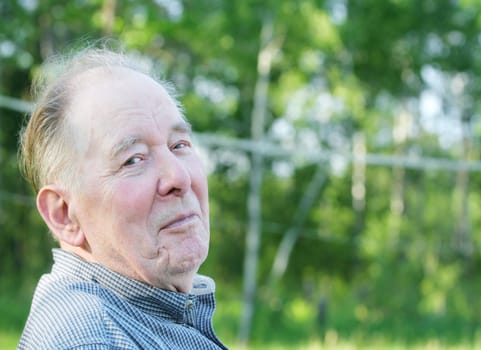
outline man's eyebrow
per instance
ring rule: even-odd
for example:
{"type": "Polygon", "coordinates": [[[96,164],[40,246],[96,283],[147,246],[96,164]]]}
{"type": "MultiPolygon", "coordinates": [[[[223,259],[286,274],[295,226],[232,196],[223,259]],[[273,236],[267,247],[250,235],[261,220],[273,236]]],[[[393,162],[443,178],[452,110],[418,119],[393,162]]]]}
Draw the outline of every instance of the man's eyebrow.
{"type": "MultiPolygon", "coordinates": [[[[119,142],[114,145],[111,150],[111,158],[114,159],[120,154],[136,144],[142,142],[142,139],[138,136],[132,135],[126,137],[119,142]]],[[[192,133],[192,127],[190,123],[186,121],[182,121],[173,125],[171,128],[171,132],[176,132],[190,134],[192,133]]]]}
{"type": "Polygon", "coordinates": [[[192,132],[192,127],[190,123],[184,120],[184,121],[174,124],[172,128],[172,131],[186,133],[191,134],[192,132]]]}
{"type": "Polygon", "coordinates": [[[141,141],[140,137],[136,136],[128,136],[117,143],[112,147],[111,152],[111,158],[114,159],[120,155],[118,154],[120,154],[128,149],[135,144],[139,143],[141,141]]]}

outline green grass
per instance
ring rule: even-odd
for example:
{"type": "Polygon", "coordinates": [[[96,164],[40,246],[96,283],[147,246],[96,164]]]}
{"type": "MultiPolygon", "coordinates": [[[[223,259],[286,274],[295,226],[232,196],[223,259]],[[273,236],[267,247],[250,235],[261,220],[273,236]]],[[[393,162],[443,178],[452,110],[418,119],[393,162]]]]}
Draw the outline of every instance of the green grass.
{"type": "MultiPolygon", "coordinates": [[[[303,341],[302,339],[294,339],[287,344],[282,343],[270,340],[269,343],[257,342],[244,349],[249,350],[288,350],[292,349],[305,350],[373,350],[377,349],[402,350],[460,350],[481,349],[481,338],[473,343],[465,341],[461,341],[457,344],[446,344],[435,338],[414,344],[399,341],[391,340],[387,337],[381,335],[369,337],[363,337],[359,339],[358,335],[351,338],[341,338],[339,334],[333,330],[328,330],[322,340],[303,341]]],[[[0,330],[0,349],[5,350],[15,350],[20,336],[20,331],[8,331],[0,330]]],[[[242,350],[243,348],[235,343],[232,337],[227,344],[231,350],[242,350]]],[[[282,330],[273,330],[271,331],[274,335],[282,332],[282,330]]],[[[223,332],[220,328],[219,337],[223,339],[222,334],[223,332]]]]}
{"type": "MultiPolygon", "coordinates": [[[[275,304],[261,303],[257,305],[251,344],[246,349],[237,344],[237,330],[242,309],[240,299],[226,295],[218,300],[218,306],[214,319],[214,325],[217,335],[233,350],[283,350],[291,349],[322,350],[326,349],[355,350],[371,349],[414,350],[458,350],[481,349],[481,328],[478,329],[476,324],[465,324],[462,319],[409,319],[399,316],[382,320],[378,323],[359,322],[348,313],[354,306],[347,303],[337,307],[333,306],[331,315],[324,329],[317,324],[315,310],[300,298],[290,300],[281,307],[275,304]]],[[[28,311],[30,301],[18,296],[11,297],[1,296],[0,301],[0,350],[12,350],[16,348],[28,311]]]]}
{"type": "Polygon", "coordinates": [[[16,349],[20,335],[20,332],[0,330],[0,349],[5,350],[12,350],[16,349]]]}
{"type": "Polygon", "coordinates": [[[448,318],[432,319],[397,315],[391,318],[382,319],[377,322],[360,321],[352,313],[356,306],[348,303],[333,305],[328,322],[324,329],[317,324],[316,319],[315,309],[300,298],[295,298],[279,307],[274,304],[260,303],[256,306],[256,315],[250,347],[244,348],[238,345],[236,334],[241,313],[241,304],[239,298],[232,297],[224,298],[220,297],[214,320],[214,326],[219,337],[233,350],[276,350],[299,349],[314,350],[335,349],[346,350],[351,349],[361,350],[365,349],[422,350],[458,350],[481,349],[481,328],[474,324],[470,324],[461,319],[448,318]]]}
{"type": "MultiPolygon", "coordinates": [[[[369,337],[365,337],[361,340],[355,336],[352,338],[340,338],[338,332],[331,330],[326,333],[325,339],[314,341],[303,341],[297,338],[297,342],[292,342],[288,345],[274,341],[267,343],[252,343],[249,347],[244,348],[236,344],[227,344],[231,350],[288,350],[292,349],[303,350],[396,350],[473,350],[481,348],[481,339],[474,343],[461,341],[457,344],[447,344],[436,338],[426,340],[421,342],[413,343],[409,341],[406,342],[393,340],[386,336],[381,335],[369,337]]],[[[277,333],[274,329],[272,333],[277,333]]]]}
{"type": "Polygon", "coordinates": [[[7,295],[9,294],[4,292],[0,294],[0,349],[5,350],[16,349],[22,330],[30,308],[30,296],[26,296],[21,293],[14,295],[7,295]]]}

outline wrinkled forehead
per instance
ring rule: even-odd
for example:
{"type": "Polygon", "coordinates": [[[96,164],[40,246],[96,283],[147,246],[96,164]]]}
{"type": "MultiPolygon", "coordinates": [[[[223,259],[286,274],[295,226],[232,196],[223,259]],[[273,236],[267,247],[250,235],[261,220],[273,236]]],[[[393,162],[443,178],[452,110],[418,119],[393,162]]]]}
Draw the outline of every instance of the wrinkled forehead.
{"type": "Polygon", "coordinates": [[[82,73],[72,81],[71,90],[71,100],[67,114],[69,129],[74,135],[77,151],[86,152],[98,138],[107,137],[119,128],[133,127],[147,118],[152,118],[159,115],[163,118],[183,118],[175,102],[162,85],[146,75],[127,68],[117,67],[94,68],[82,73]]]}
{"type": "Polygon", "coordinates": [[[171,98],[163,86],[153,79],[145,74],[126,67],[114,66],[107,66],[105,67],[97,67],[88,69],[74,76],[69,84],[73,102],[79,98],[89,97],[92,101],[97,102],[95,97],[104,98],[115,98],[120,95],[122,101],[127,98],[131,99],[140,95],[146,94],[150,91],[155,93],[164,95],[165,98],[171,98]]]}

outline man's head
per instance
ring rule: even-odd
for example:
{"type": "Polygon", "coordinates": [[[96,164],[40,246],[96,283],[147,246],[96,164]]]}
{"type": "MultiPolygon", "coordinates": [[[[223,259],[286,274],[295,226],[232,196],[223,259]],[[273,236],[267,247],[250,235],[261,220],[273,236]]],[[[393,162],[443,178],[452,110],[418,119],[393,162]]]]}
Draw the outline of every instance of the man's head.
{"type": "Polygon", "coordinates": [[[62,247],[90,261],[96,262],[125,275],[161,288],[189,292],[194,274],[207,255],[209,236],[209,218],[207,182],[200,160],[192,146],[190,128],[175,100],[164,84],[139,71],[121,55],[105,50],[91,49],[74,58],[63,73],[47,86],[22,135],[21,158],[25,174],[37,192],[37,206],[42,217],[62,247]]]}

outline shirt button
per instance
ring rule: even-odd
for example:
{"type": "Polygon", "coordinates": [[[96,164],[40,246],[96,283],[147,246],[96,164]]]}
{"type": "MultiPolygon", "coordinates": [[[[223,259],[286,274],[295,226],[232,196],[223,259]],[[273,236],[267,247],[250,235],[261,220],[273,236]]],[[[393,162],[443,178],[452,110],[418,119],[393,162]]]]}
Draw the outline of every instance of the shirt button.
{"type": "Polygon", "coordinates": [[[186,308],[189,309],[193,306],[194,302],[192,301],[194,300],[188,299],[185,304],[186,308]]]}

